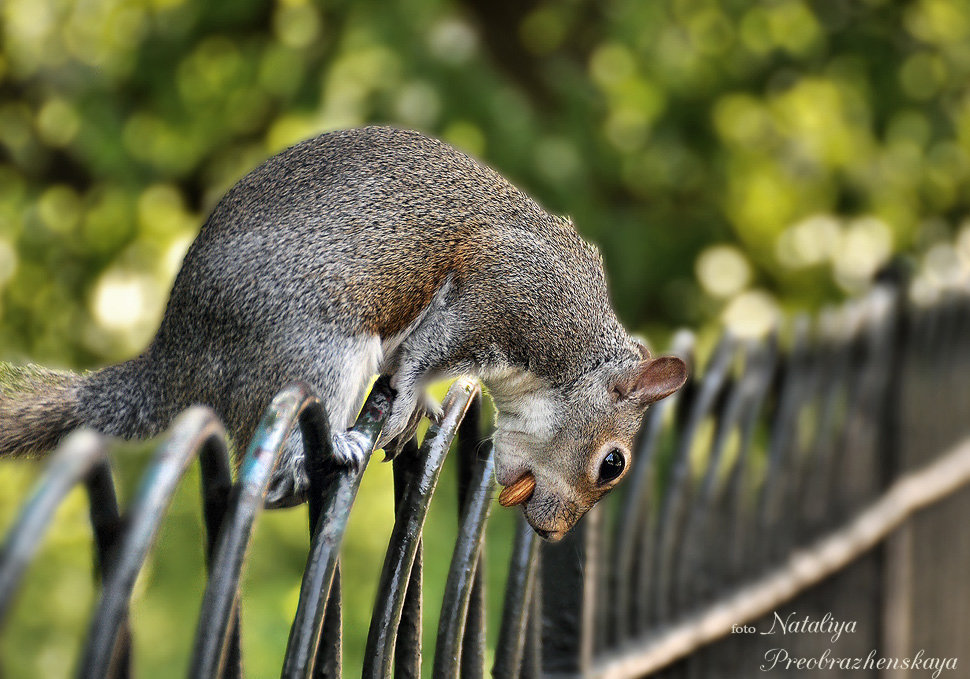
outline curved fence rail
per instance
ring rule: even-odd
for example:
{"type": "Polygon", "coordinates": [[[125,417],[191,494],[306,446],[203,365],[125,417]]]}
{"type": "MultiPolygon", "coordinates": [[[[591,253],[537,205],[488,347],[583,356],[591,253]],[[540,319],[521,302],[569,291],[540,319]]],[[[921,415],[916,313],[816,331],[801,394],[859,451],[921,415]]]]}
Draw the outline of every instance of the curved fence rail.
{"type": "MultiPolygon", "coordinates": [[[[970,561],[970,538],[958,525],[970,510],[970,388],[970,294],[954,290],[932,305],[915,307],[890,287],[879,287],[868,297],[813,318],[796,317],[780,333],[755,341],[724,335],[698,368],[694,335],[686,331],[675,335],[670,350],[696,366],[686,388],[646,412],[630,478],[559,544],[542,544],[520,517],[515,534],[492,672],[495,677],[739,677],[792,658],[875,658],[886,676],[908,676],[898,663],[914,656],[957,662],[970,632],[970,591],[962,575],[970,561]],[[792,616],[828,626],[829,634],[794,633],[778,638],[771,630],[792,616]],[[843,636],[830,633],[837,621],[855,623],[843,636]]],[[[240,579],[275,461],[286,438],[299,428],[308,462],[310,547],[281,672],[282,678],[343,676],[340,547],[361,479],[390,408],[392,389],[384,378],[376,382],[352,430],[333,436],[322,406],[303,385],[290,385],[273,400],[233,478],[222,425],[206,408],[191,408],[176,420],[128,507],[120,513],[103,439],[87,431],[66,438],[7,535],[0,558],[0,625],[60,502],[79,483],[87,489],[102,590],[77,667],[80,677],[126,677],[133,674],[128,614],[133,588],[181,479],[197,458],[201,473],[208,576],[188,671],[190,677],[244,677],[240,649],[240,579]],[[334,444],[360,446],[364,463],[357,470],[333,462],[334,444]]],[[[481,390],[473,380],[455,381],[444,400],[442,420],[394,459],[395,515],[367,637],[363,677],[482,677],[486,670],[485,530],[494,497],[492,450],[481,420],[481,390]],[[445,459],[453,447],[458,457],[460,520],[445,587],[433,660],[422,668],[423,529],[445,459]]]]}

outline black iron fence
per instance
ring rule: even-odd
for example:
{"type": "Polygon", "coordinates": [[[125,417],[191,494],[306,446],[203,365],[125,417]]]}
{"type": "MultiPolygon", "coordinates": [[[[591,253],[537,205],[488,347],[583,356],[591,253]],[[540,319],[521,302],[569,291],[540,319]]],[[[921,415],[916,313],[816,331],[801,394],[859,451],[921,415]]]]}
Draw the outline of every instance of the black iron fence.
{"type": "MultiPolygon", "coordinates": [[[[970,444],[964,444],[970,410],[970,295],[953,291],[934,304],[916,308],[886,287],[811,321],[799,317],[781,335],[750,342],[725,335],[683,391],[647,411],[630,478],[558,545],[542,544],[522,520],[515,535],[492,671],[495,677],[737,677],[815,667],[830,675],[876,668],[886,676],[931,676],[936,666],[954,676],[967,676],[960,657],[970,636],[970,537],[962,526],[970,510],[970,444]]],[[[233,480],[223,429],[210,410],[193,408],[178,417],[130,505],[120,512],[103,439],[89,432],[75,433],[61,445],[6,539],[0,559],[0,625],[60,500],[78,483],[87,489],[102,588],[77,671],[80,677],[125,677],[133,673],[128,613],[133,587],[185,471],[199,459],[209,572],[188,673],[192,677],[243,676],[239,633],[240,577],[275,459],[285,438],[300,426],[310,465],[309,553],[282,668],[282,677],[342,676],[340,545],[363,473],[332,464],[331,437],[321,405],[302,387],[294,384],[274,398],[233,480]]],[[[478,384],[459,379],[447,393],[442,421],[394,460],[396,518],[382,570],[361,673],[365,677],[422,676],[422,530],[445,457],[454,446],[459,462],[460,523],[447,578],[430,674],[435,677],[480,677],[486,672],[486,605],[483,584],[484,529],[494,502],[493,460],[481,416],[478,384]]],[[[390,387],[378,380],[357,419],[354,436],[369,456],[390,408],[390,387]]],[[[672,351],[693,362],[694,337],[683,331],[674,340],[672,351]]]]}

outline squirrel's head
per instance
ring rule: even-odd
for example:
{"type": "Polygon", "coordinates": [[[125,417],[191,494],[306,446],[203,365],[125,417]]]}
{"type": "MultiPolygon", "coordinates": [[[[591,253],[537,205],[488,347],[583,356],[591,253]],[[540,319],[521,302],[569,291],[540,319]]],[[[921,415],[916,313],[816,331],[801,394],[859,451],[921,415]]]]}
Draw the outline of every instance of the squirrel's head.
{"type": "Polygon", "coordinates": [[[650,357],[646,349],[640,345],[638,355],[605,364],[561,388],[519,389],[513,398],[497,398],[498,412],[494,441],[497,481],[507,487],[530,472],[535,479],[534,490],[522,504],[526,518],[539,535],[551,541],[558,541],[591,507],[620,482],[630,469],[632,461],[631,449],[645,410],[651,404],[677,391],[687,380],[687,366],[676,356],[650,357]]]}

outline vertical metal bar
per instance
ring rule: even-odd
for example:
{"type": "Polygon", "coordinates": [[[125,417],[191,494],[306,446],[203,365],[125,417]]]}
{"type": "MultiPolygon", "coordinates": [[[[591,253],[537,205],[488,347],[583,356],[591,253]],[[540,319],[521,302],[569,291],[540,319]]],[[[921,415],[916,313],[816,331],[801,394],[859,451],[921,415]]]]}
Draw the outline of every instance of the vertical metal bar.
{"type": "Polygon", "coordinates": [[[313,675],[314,679],[340,679],[343,675],[343,638],[342,634],[343,630],[341,572],[340,563],[338,558],[328,593],[322,626],[320,640],[315,657],[313,675]]]}
{"type": "Polygon", "coordinates": [[[830,472],[829,504],[836,520],[855,511],[864,504],[873,500],[889,481],[887,460],[882,460],[879,441],[885,393],[891,382],[890,373],[895,369],[892,360],[894,296],[887,288],[880,287],[873,290],[864,301],[860,331],[857,338],[857,368],[850,390],[851,394],[840,444],[841,454],[837,456],[830,472]]]}
{"type": "MultiPolygon", "coordinates": [[[[926,396],[935,396],[942,367],[947,363],[940,358],[938,350],[943,327],[942,312],[937,302],[923,310],[921,345],[914,352],[919,370],[920,390],[926,396]]],[[[918,448],[914,448],[908,462],[913,468],[928,461],[933,453],[938,450],[942,442],[939,429],[939,420],[936,409],[929,407],[925,402],[918,405],[918,412],[923,416],[923,422],[934,424],[922,429],[923,437],[918,448]]]]}
{"type": "Polygon", "coordinates": [[[593,629],[597,575],[596,533],[600,528],[601,514],[597,506],[557,544],[543,544],[541,566],[543,599],[542,606],[542,672],[552,674],[581,675],[591,667],[594,636],[593,629]]]}
{"type": "Polygon", "coordinates": [[[96,554],[98,571],[103,574],[110,566],[110,554],[122,530],[122,524],[110,466],[106,459],[93,467],[87,476],[85,483],[89,499],[89,514],[96,545],[96,554]]]}
{"type": "Polygon", "coordinates": [[[410,479],[395,522],[382,570],[368,636],[362,676],[367,679],[390,676],[394,647],[405,598],[406,588],[416,554],[418,543],[431,500],[436,487],[442,464],[467,410],[480,394],[480,386],[474,380],[460,379],[454,382],[445,400],[442,422],[431,426],[418,454],[418,473],[410,479]]]}
{"type": "Polygon", "coordinates": [[[808,372],[810,364],[809,353],[809,335],[811,326],[807,316],[802,315],[796,318],[793,324],[793,334],[791,347],[781,365],[781,391],[770,429],[767,454],[767,467],[758,501],[757,532],[763,536],[753,557],[766,566],[779,555],[777,535],[777,527],[781,522],[784,499],[787,495],[788,470],[797,444],[798,422],[810,382],[808,372]]]}
{"type": "MultiPolygon", "coordinates": [[[[72,489],[106,463],[104,440],[91,431],[82,431],[70,435],[56,450],[46,468],[44,475],[35,487],[13,526],[9,531],[0,552],[0,625],[8,613],[23,573],[32,560],[58,507],[72,489]]],[[[104,549],[99,549],[98,555],[104,565],[104,549]]],[[[92,497],[92,513],[96,512],[92,497]]],[[[110,488],[110,472],[108,476],[110,488]]]]}
{"type": "Polygon", "coordinates": [[[323,499],[326,485],[329,480],[328,473],[333,470],[333,433],[329,424],[329,416],[321,403],[319,407],[306,408],[300,414],[299,424],[304,445],[305,466],[309,482],[307,497],[309,531],[312,536],[318,528],[323,508],[323,499]]]}
{"type": "Polygon", "coordinates": [[[835,527],[851,514],[853,508],[871,499],[875,491],[878,465],[873,458],[874,444],[871,416],[874,403],[870,396],[873,373],[883,368],[873,363],[874,353],[877,349],[878,339],[871,336],[867,326],[867,303],[856,302],[853,306],[854,315],[845,321],[851,325],[852,335],[845,340],[848,354],[848,364],[843,378],[841,392],[844,400],[839,405],[840,414],[830,436],[831,442],[816,471],[817,495],[814,499],[823,508],[817,513],[821,520],[819,530],[828,530],[835,527]]]}
{"type": "MultiPolygon", "coordinates": [[[[772,383],[777,363],[777,337],[773,335],[764,340],[751,365],[746,368],[746,381],[748,389],[744,411],[740,416],[739,427],[740,440],[735,463],[724,486],[726,511],[717,513],[724,527],[719,533],[722,540],[730,540],[730,548],[726,545],[721,555],[710,551],[711,558],[708,563],[721,561],[729,563],[733,570],[729,575],[733,581],[751,574],[752,555],[757,549],[751,543],[752,538],[763,539],[751,529],[757,519],[755,502],[756,490],[751,487],[750,470],[752,443],[758,418],[772,383]]],[[[717,543],[716,536],[712,536],[711,544],[717,543]]]]}
{"type": "MultiPolygon", "coordinates": [[[[410,574],[398,629],[394,653],[394,677],[402,679],[421,679],[422,638],[423,544],[419,539],[410,574]]],[[[409,479],[418,474],[418,448],[416,439],[412,438],[394,460],[395,513],[400,513],[409,479]]]]}
{"type": "MultiPolygon", "coordinates": [[[[880,467],[880,487],[886,489],[904,469],[903,431],[908,403],[905,390],[910,386],[903,380],[909,361],[908,349],[912,335],[911,307],[907,304],[903,281],[897,281],[892,290],[893,298],[889,326],[885,331],[890,333],[886,368],[888,381],[881,396],[877,418],[880,467]]],[[[879,632],[880,646],[888,657],[901,656],[911,647],[912,623],[912,607],[914,603],[914,531],[912,522],[908,522],[888,538],[878,554],[881,562],[881,600],[882,624],[879,632]]]]}
{"type": "MultiPolygon", "coordinates": [[[[123,531],[123,522],[121,518],[111,470],[108,460],[104,460],[92,469],[85,482],[89,500],[89,515],[96,545],[96,569],[102,581],[113,566],[113,551],[123,531]]],[[[125,617],[119,628],[119,648],[115,674],[112,679],[127,679],[130,675],[130,639],[131,635],[129,621],[125,617]]]]}
{"type": "Polygon", "coordinates": [[[201,407],[193,407],[179,416],[144,477],[128,517],[128,524],[114,553],[114,564],[105,577],[104,587],[91,623],[88,640],[82,658],[79,676],[92,679],[112,676],[125,654],[124,632],[131,593],[137,576],[157,535],[159,527],[180,480],[200,449],[212,452],[218,447],[206,445],[208,439],[225,437],[222,426],[212,411],[201,407]]]}
{"type": "MultiPolygon", "coordinates": [[[[206,537],[206,566],[211,578],[214,568],[219,568],[215,563],[219,535],[228,510],[232,491],[232,477],[225,434],[221,436],[211,436],[203,444],[203,448],[199,458],[201,469],[201,489],[203,497],[203,515],[206,537]]],[[[231,625],[225,664],[221,675],[223,679],[237,679],[242,676],[239,626],[237,620],[231,625]]]]}
{"type": "MultiPolygon", "coordinates": [[[[322,504],[328,481],[328,472],[331,468],[333,451],[333,438],[325,408],[305,410],[300,420],[305,452],[305,461],[309,482],[307,497],[309,532],[312,537],[318,528],[323,512],[322,504]]],[[[342,675],[342,595],[340,562],[338,556],[327,596],[321,635],[327,641],[318,646],[314,662],[316,678],[321,679],[340,679],[342,675]]]]}
{"type": "MultiPolygon", "coordinates": [[[[461,675],[463,679],[480,679],[484,676],[485,666],[485,614],[485,553],[486,545],[483,540],[476,562],[475,572],[462,642],[461,675]]],[[[478,397],[466,415],[459,432],[458,481],[458,506],[463,509],[468,499],[476,467],[480,464],[477,458],[478,449],[483,442],[481,431],[481,401],[478,397]]]]}
{"type": "Polygon", "coordinates": [[[814,442],[802,472],[805,480],[799,502],[801,525],[796,537],[810,539],[831,526],[831,522],[840,518],[830,499],[831,471],[836,465],[839,453],[840,436],[844,433],[850,410],[854,405],[858,384],[860,315],[857,305],[851,305],[832,317],[829,342],[832,359],[823,375],[818,405],[819,415],[816,425],[814,442]]]}
{"type": "Polygon", "coordinates": [[[528,627],[529,611],[533,606],[539,540],[523,516],[519,515],[517,519],[515,538],[508,574],[502,620],[495,655],[495,662],[492,673],[494,677],[504,679],[518,679],[525,655],[528,638],[528,627]]]}
{"type": "Polygon", "coordinates": [[[820,469],[828,448],[834,446],[835,440],[832,434],[839,416],[839,394],[844,374],[849,364],[849,351],[845,343],[839,342],[835,332],[838,323],[834,311],[829,310],[819,318],[818,335],[816,339],[815,363],[812,368],[813,374],[812,392],[806,401],[808,425],[793,460],[791,494],[787,510],[790,523],[791,538],[788,542],[792,545],[803,544],[818,533],[824,506],[811,495],[820,485],[820,469]]]}
{"type": "MultiPolygon", "coordinates": [[[[535,573],[531,601],[528,606],[528,623],[526,635],[526,643],[521,670],[521,679],[541,679],[542,675],[542,604],[543,600],[542,589],[542,580],[538,575],[541,571],[541,564],[542,556],[541,549],[537,549],[533,569],[535,573]]],[[[494,679],[504,679],[501,674],[494,673],[494,679]]]]}
{"type": "Polygon", "coordinates": [[[471,493],[465,506],[446,584],[439,625],[432,676],[436,679],[454,678],[458,676],[461,654],[462,639],[476,570],[476,564],[484,537],[484,529],[492,504],[494,461],[490,442],[482,447],[483,463],[477,467],[471,486],[471,493]]]}
{"type": "Polygon", "coordinates": [[[796,534],[800,510],[799,499],[803,493],[806,480],[805,468],[817,433],[810,427],[818,416],[817,402],[827,362],[832,359],[828,344],[823,340],[817,327],[813,327],[803,369],[799,371],[801,384],[797,392],[797,407],[794,417],[792,438],[783,455],[779,483],[777,513],[778,520],[770,530],[771,561],[779,561],[785,556],[789,555],[798,543],[796,534]]]}
{"type": "Polygon", "coordinates": [[[611,621],[614,612],[609,605],[612,600],[613,574],[609,558],[614,550],[613,540],[615,533],[615,501],[619,498],[611,497],[599,502],[597,506],[599,528],[593,538],[596,543],[594,551],[596,562],[592,567],[595,575],[594,586],[592,619],[591,623],[592,643],[591,653],[593,657],[607,653],[616,640],[609,634],[613,625],[611,621]]]}
{"type": "Polygon", "coordinates": [[[302,582],[297,611],[289,638],[281,677],[292,678],[313,676],[333,582],[337,566],[339,551],[350,511],[357,493],[363,472],[390,411],[392,394],[387,377],[378,379],[365,402],[353,428],[345,435],[349,444],[359,446],[362,454],[362,462],[359,469],[351,469],[337,465],[333,460],[323,460],[321,479],[316,482],[323,490],[317,514],[320,518],[311,541],[310,551],[302,582]]]}

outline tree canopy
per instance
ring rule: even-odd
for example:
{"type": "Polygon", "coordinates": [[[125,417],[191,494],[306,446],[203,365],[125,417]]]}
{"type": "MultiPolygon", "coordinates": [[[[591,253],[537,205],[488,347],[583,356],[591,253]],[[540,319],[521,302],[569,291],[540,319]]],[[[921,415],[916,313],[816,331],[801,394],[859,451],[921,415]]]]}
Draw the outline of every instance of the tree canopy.
{"type": "MultiPolygon", "coordinates": [[[[760,316],[780,307],[813,306],[863,288],[873,272],[896,251],[921,252],[960,229],[967,206],[970,159],[970,7],[966,1],[678,0],[664,3],[629,0],[551,2],[404,0],[389,3],[144,0],[8,0],[3,4],[0,88],[0,341],[4,356],[92,366],[136,353],[153,333],[181,255],[212,205],[229,185],[270,154],[321,131],[378,122],[420,129],[478,155],[554,210],[572,216],[580,231],[602,247],[621,317],[635,329],[760,316]]],[[[953,259],[966,247],[935,255],[953,259]]]]}

